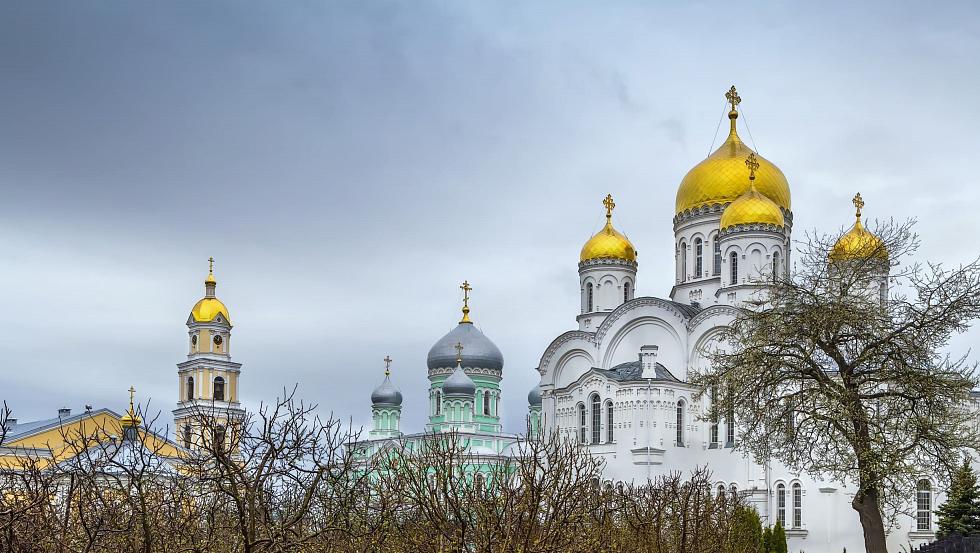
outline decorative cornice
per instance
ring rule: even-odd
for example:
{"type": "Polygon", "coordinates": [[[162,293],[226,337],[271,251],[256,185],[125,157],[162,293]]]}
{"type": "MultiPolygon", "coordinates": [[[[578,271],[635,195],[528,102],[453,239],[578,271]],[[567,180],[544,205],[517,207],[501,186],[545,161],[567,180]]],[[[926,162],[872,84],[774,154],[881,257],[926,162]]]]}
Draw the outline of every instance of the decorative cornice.
{"type": "Polygon", "coordinates": [[[706,216],[714,214],[721,214],[730,203],[730,202],[723,204],[715,203],[708,205],[704,205],[693,209],[689,209],[675,215],[673,219],[674,226],[686,222],[702,216],[706,216]]]}
{"type": "Polygon", "coordinates": [[[596,342],[594,333],[578,330],[572,330],[564,333],[557,337],[546,349],[539,363],[537,370],[542,376],[546,373],[545,369],[550,363],[554,355],[561,346],[570,341],[575,340],[583,340],[594,346],[596,342]]]}
{"type": "MultiPolygon", "coordinates": [[[[481,375],[502,378],[502,371],[498,369],[494,369],[475,367],[463,367],[464,372],[468,375],[481,375]]],[[[434,376],[447,375],[452,374],[456,367],[439,367],[427,370],[430,377],[434,376]]]]}
{"type": "Polygon", "coordinates": [[[788,235],[790,227],[786,226],[779,226],[771,224],[751,223],[753,224],[738,224],[720,230],[720,236],[724,237],[743,232],[766,232],[779,235],[784,237],[788,235]]]}
{"type": "Polygon", "coordinates": [[[634,271],[637,269],[638,265],[636,261],[632,261],[614,258],[597,258],[580,262],[578,265],[580,271],[586,269],[604,266],[613,266],[626,267],[634,271]]]}
{"type": "Polygon", "coordinates": [[[603,321],[595,334],[595,344],[601,343],[603,339],[613,325],[629,311],[646,307],[656,307],[669,312],[683,322],[687,322],[687,317],[680,311],[674,303],[660,298],[650,297],[635,298],[622,304],[610,313],[603,321]]]}
{"type": "Polygon", "coordinates": [[[725,305],[713,305],[706,308],[688,321],[687,328],[689,331],[693,330],[706,320],[718,316],[723,316],[727,315],[733,318],[737,316],[739,311],[736,307],[725,305]]]}

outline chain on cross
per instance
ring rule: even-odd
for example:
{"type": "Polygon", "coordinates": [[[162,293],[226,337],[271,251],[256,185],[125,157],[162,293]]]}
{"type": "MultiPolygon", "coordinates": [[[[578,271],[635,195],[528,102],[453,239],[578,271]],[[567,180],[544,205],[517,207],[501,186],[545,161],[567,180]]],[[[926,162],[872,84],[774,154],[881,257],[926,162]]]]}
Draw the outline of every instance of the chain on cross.
{"type": "Polygon", "coordinates": [[[385,365],[385,375],[388,376],[390,375],[390,366],[392,362],[392,360],[389,355],[386,355],[383,361],[384,361],[385,365]]]}
{"type": "Polygon", "coordinates": [[[862,210],[865,205],[865,203],[860,193],[857,193],[852,200],[852,202],[856,209],[856,217],[860,219],[862,210]]]}
{"type": "Polygon", "coordinates": [[[737,104],[740,104],[741,100],[734,85],[732,85],[729,91],[725,95],[726,98],[731,105],[731,110],[735,112],[737,104]]]}
{"type": "Polygon", "coordinates": [[[755,177],[755,171],[760,167],[760,163],[757,161],[757,157],[754,153],[750,153],[746,160],[745,159],[745,164],[750,171],[749,179],[754,181],[755,177]]]}

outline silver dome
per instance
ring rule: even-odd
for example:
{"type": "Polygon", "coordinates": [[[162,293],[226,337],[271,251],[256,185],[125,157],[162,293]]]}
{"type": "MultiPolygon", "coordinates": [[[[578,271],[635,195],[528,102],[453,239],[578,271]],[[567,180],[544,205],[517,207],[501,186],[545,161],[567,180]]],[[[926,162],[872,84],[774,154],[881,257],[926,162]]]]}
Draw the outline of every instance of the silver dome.
{"type": "Polygon", "coordinates": [[[495,344],[471,323],[461,323],[436,342],[429,351],[427,359],[427,367],[431,369],[456,366],[457,353],[455,347],[458,342],[464,347],[461,355],[463,367],[474,367],[495,370],[502,370],[504,362],[502,354],[495,344]]]}
{"type": "Polygon", "coordinates": [[[461,367],[457,367],[455,371],[443,382],[443,393],[447,396],[463,396],[474,397],[476,386],[473,380],[465,373],[461,367]]]}
{"type": "Polygon", "coordinates": [[[540,385],[535,385],[528,394],[528,402],[530,406],[542,406],[542,394],[541,390],[540,385]]]}
{"type": "Polygon", "coordinates": [[[389,376],[386,376],[382,384],[377,387],[371,394],[371,400],[373,405],[379,405],[400,406],[402,402],[402,394],[392,383],[389,376]]]}

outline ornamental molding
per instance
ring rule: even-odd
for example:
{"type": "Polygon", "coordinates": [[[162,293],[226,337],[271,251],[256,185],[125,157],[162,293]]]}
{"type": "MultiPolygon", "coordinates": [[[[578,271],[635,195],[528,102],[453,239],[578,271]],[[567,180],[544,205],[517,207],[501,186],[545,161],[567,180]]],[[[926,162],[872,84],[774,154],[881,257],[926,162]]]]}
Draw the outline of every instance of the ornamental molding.
{"type": "Polygon", "coordinates": [[[781,226],[770,224],[753,223],[751,224],[737,224],[720,230],[720,236],[725,237],[740,233],[757,232],[763,232],[772,234],[776,234],[782,237],[788,236],[791,225],[781,226]]]}
{"type": "Polygon", "coordinates": [[[638,265],[636,261],[632,261],[615,258],[596,258],[580,262],[578,265],[580,271],[594,268],[614,266],[619,267],[624,267],[636,271],[638,265]]]}
{"type": "Polygon", "coordinates": [[[685,322],[687,318],[673,303],[660,298],[650,297],[645,297],[641,298],[635,298],[622,304],[614,310],[605,318],[596,332],[595,337],[595,341],[597,344],[601,342],[614,324],[627,313],[636,309],[641,309],[647,307],[653,307],[661,309],[673,315],[681,322],[685,322]]]}
{"type": "Polygon", "coordinates": [[[696,218],[709,215],[720,214],[731,202],[727,202],[723,204],[714,203],[697,207],[698,208],[689,209],[675,215],[673,219],[673,222],[675,226],[682,223],[687,222],[696,218]]]}
{"type": "Polygon", "coordinates": [[[728,316],[733,319],[739,314],[739,309],[733,306],[719,305],[714,305],[706,308],[691,319],[687,324],[687,330],[692,331],[705,321],[709,319],[721,316],[728,316]]]}
{"type": "Polygon", "coordinates": [[[543,377],[546,373],[546,367],[550,366],[553,357],[560,347],[566,343],[575,340],[585,341],[592,346],[596,345],[595,335],[593,333],[577,330],[572,330],[564,333],[556,338],[548,347],[542,356],[537,370],[543,377]]]}
{"type": "MultiPolygon", "coordinates": [[[[475,367],[464,367],[462,368],[467,375],[481,375],[495,377],[499,379],[502,377],[502,371],[498,369],[494,369],[475,367]]],[[[449,375],[453,373],[456,367],[439,367],[427,370],[430,377],[435,376],[449,375]]]]}

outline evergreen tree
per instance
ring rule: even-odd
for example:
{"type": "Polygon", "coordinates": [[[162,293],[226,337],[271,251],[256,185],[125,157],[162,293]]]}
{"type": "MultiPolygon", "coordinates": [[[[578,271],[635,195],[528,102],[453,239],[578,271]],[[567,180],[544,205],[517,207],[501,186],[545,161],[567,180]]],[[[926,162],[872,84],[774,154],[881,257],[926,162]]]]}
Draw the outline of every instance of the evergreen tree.
{"type": "Polygon", "coordinates": [[[788,549],[785,532],[780,521],[777,521],[772,533],[771,546],[773,553],[787,553],[788,549]]]}
{"type": "Polygon", "coordinates": [[[733,551],[749,553],[756,553],[762,551],[762,539],[763,533],[761,524],[761,520],[755,508],[746,506],[738,506],[735,511],[733,524],[731,531],[731,543],[729,549],[733,551]]]}
{"type": "Polygon", "coordinates": [[[762,541],[762,545],[761,549],[762,553],[771,553],[773,549],[772,546],[772,529],[767,526],[763,532],[762,541]]]}
{"type": "Polygon", "coordinates": [[[977,477],[968,460],[964,459],[962,465],[953,473],[947,499],[936,511],[938,518],[938,527],[937,536],[941,538],[955,534],[965,536],[980,535],[980,487],[978,487],[977,477]]]}

